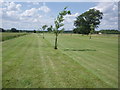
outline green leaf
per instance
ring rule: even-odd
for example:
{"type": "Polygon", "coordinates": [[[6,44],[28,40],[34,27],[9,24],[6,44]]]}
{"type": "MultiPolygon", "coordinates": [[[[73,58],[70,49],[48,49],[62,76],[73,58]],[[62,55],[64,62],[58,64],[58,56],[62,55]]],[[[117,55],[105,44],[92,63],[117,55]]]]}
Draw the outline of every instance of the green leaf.
{"type": "Polygon", "coordinates": [[[68,11],[68,14],[71,15],[71,13],[72,12],[68,11]]]}
{"type": "Polygon", "coordinates": [[[68,8],[67,5],[64,9],[64,10],[68,8]]]}

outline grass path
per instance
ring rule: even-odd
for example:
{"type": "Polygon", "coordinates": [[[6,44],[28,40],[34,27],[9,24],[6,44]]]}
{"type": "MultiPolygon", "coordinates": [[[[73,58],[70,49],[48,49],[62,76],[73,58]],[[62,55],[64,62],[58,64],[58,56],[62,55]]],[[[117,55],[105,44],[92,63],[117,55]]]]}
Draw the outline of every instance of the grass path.
{"type": "MultiPolygon", "coordinates": [[[[105,87],[117,87],[117,65],[116,56],[113,56],[117,54],[115,51],[116,49],[115,42],[111,42],[114,44],[111,44],[113,48],[113,55],[109,55],[112,51],[112,50],[105,49],[104,44],[103,46],[101,47],[100,48],[99,41],[95,40],[89,42],[90,46],[86,44],[85,43],[86,38],[85,37],[81,43],[85,44],[86,46],[86,47],[90,49],[94,46],[97,51],[86,51],[82,52],[74,51],[65,51],[66,48],[70,50],[71,48],[73,49],[77,49],[78,50],[80,46],[83,49],[82,45],[79,45],[78,42],[82,40],[77,36],[71,37],[67,36],[63,36],[61,35],[59,42],[59,50],[54,50],[53,47],[53,38],[55,38],[51,35],[47,35],[45,39],[42,39],[41,35],[36,34],[32,34],[28,35],[6,41],[2,43],[3,45],[3,62],[3,67],[2,65],[3,71],[3,88],[55,88],[93,88],[98,87],[96,88],[105,87]],[[105,55],[104,55],[108,50],[110,53],[107,53],[108,56],[107,55],[105,59],[105,55]],[[106,50],[105,51],[105,52],[101,51],[102,47],[106,50]],[[91,42],[99,42],[95,45],[91,42]],[[99,56],[99,54],[104,56],[104,57],[99,56]],[[111,61],[106,61],[109,59],[111,61]],[[74,42],[72,45],[70,44],[74,42]],[[73,48],[73,46],[77,47],[73,48]],[[97,60],[95,61],[92,60],[97,60]]],[[[109,41],[105,43],[110,43],[109,41]]]]}

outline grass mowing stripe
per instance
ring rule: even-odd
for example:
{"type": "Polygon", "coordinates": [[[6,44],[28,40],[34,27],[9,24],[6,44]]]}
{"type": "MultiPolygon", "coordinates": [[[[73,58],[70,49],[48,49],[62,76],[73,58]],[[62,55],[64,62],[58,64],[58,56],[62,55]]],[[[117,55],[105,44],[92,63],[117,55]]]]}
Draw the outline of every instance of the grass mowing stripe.
{"type": "MultiPolygon", "coordinates": [[[[55,70],[58,68],[54,67],[54,66],[50,56],[46,56],[47,59],[43,59],[46,61],[47,61],[48,65],[47,63],[47,68],[49,65],[49,69],[48,67],[49,71],[48,72],[50,71],[51,73],[47,73],[50,75],[49,78],[52,77],[55,77],[51,79],[53,80],[51,81],[52,85],[49,87],[55,87],[53,88],[57,87],[61,87],[59,86],[64,87],[65,87],[64,82],[61,82],[61,79],[57,73],[58,71],[55,70]],[[51,75],[52,75],[53,76],[51,76],[51,75]],[[58,79],[58,77],[59,77],[59,78],[58,79]],[[60,81],[59,82],[59,80],[60,80],[60,81]]],[[[50,43],[46,43],[46,40],[42,40],[44,41],[44,45],[44,46],[48,46],[49,45],[45,45],[45,44],[49,44],[50,43]]],[[[50,53],[53,54],[53,52],[50,53]]],[[[46,55],[48,55],[47,52],[46,55]]],[[[50,49],[49,51],[51,51],[50,49]]],[[[42,56],[44,56],[43,54],[42,56]]],[[[44,63],[43,65],[45,65],[44,63]]],[[[46,79],[46,81],[47,81],[47,80],[46,79]]]]}
{"type": "Polygon", "coordinates": [[[7,48],[4,48],[4,52],[7,52],[8,49],[11,50],[13,49],[11,48],[17,45],[18,45],[19,42],[23,42],[22,38],[23,39],[28,36],[26,35],[24,36],[23,36],[16,38],[12,39],[2,42],[2,46],[7,48]],[[17,40],[16,41],[16,39],[17,39],[17,40]],[[18,41],[18,39],[19,39],[19,40],[18,41]],[[14,44],[13,45],[13,43],[14,43],[14,44]]]}
{"type": "Polygon", "coordinates": [[[22,48],[19,47],[24,46],[24,43],[27,42],[22,40],[26,37],[21,38],[23,37],[19,38],[16,40],[15,40],[8,41],[10,40],[6,41],[7,42],[6,43],[4,43],[2,43],[3,45],[2,44],[3,49],[2,47],[3,51],[2,49],[3,53],[3,58],[9,58],[7,59],[2,59],[5,60],[9,60],[9,59],[11,55],[11,57],[14,57],[15,54],[13,53],[18,51],[22,48]],[[8,45],[8,43],[12,43],[12,45],[14,46],[12,47],[11,47],[8,45]],[[14,44],[15,43],[13,43],[14,42],[17,42],[15,41],[19,41],[18,42],[14,44]],[[6,51],[6,48],[9,49],[6,51]],[[7,43],[7,48],[6,45],[6,44],[7,43]],[[13,41],[13,42],[12,42],[10,41],[13,41]],[[5,55],[4,53],[5,51],[5,55]],[[10,56],[8,56],[9,54],[10,56]]]}
{"type": "MultiPolygon", "coordinates": [[[[28,47],[28,51],[27,49],[26,53],[25,62],[24,60],[23,65],[26,65],[22,68],[24,69],[25,67],[25,71],[22,73],[25,73],[23,78],[25,79],[21,82],[22,86],[24,85],[25,88],[30,88],[28,87],[34,88],[35,86],[33,85],[35,85],[33,81],[39,82],[39,80],[35,79],[40,76],[41,76],[41,72],[42,74],[41,69],[40,67],[39,70],[35,67],[38,67],[37,63],[39,63],[40,64],[38,60],[39,57],[37,56],[38,54],[36,52],[38,45],[36,43],[37,41],[35,36],[33,35],[35,34],[31,35],[30,39],[29,37],[31,43],[28,47]],[[39,74],[35,71],[39,71],[40,73],[39,74]]],[[[40,82],[39,84],[41,84],[40,82]]]]}
{"type": "MultiPolygon", "coordinates": [[[[9,57],[8,55],[9,59],[3,58],[4,62],[3,60],[3,87],[6,86],[10,87],[17,86],[16,84],[15,86],[16,82],[18,82],[17,79],[16,74],[21,72],[19,69],[20,66],[21,68],[21,62],[22,64],[25,56],[24,54],[26,54],[22,52],[26,52],[28,48],[29,47],[23,47],[22,49],[19,45],[20,50],[18,54],[15,52],[16,53],[14,59],[13,57],[9,57]],[[6,77],[4,77],[5,74],[6,77]],[[24,57],[21,57],[22,56],[24,57]],[[8,63],[10,64],[7,64],[8,63]],[[13,74],[15,75],[12,75],[13,74]],[[14,76],[16,77],[13,77],[14,76]],[[7,84],[9,85],[6,85],[7,84]]],[[[30,41],[27,41],[30,43],[26,43],[27,46],[29,46],[31,44],[30,41]]],[[[20,41],[18,44],[21,43],[20,41]]]]}
{"type": "MultiPolygon", "coordinates": [[[[22,73],[24,73],[23,76],[20,76],[24,79],[23,80],[19,82],[21,87],[30,88],[31,87],[32,88],[36,88],[34,87],[38,88],[38,84],[36,87],[36,83],[39,83],[41,86],[41,81],[37,78],[42,76],[41,68],[37,68],[42,66],[39,64],[42,64],[38,61],[39,59],[39,53],[36,52],[36,50],[37,50],[39,46],[35,44],[37,41],[35,36],[33,35],[35,34],[31,35],[32,36],[28,38],[30,42],[29,46],[26,48],[28,48],[25,55],[23,63],[22,62],[23,67],[21,67],[22,73]],[[23,69],[25,70],[22,70],[23,69]]],[[[18,86],[19,88],[19,85],[18,86]]]]}
{"type": "MultiPolygon", "coordinates": [[[[51,78],[51,83],[52,83],[52,85],[50,85],[49,87],[54,87],[55,89],[56,87],[63,87],[63,82],[61,82],[59,75],[57,74],[56,68],[54,68],[53,62],[51,61],[50,56],[45,56],[45,57],[44,56],[45,54],[43,53],[44,55],[42,55],[45,58],[44,61],[46,61],[46,64],[47,64],[47,68],[49,71],[48,70],[46,74],[49,75],[49,78],[51,78]],[[52,78],[52,77],[54,77],[52,78]],[[45,57],[46,57],[46,58],[45,57]],[[51,76],[52,75],[52,76],[51,76]]],[[[46,47],[49,46],[49,43],[46,43],[46,40],[44,39],[44,40],[42,40],[44,42],[44,45],[43,46],[46,47]]],[[[48,50],[51,51],[51,48],[48,50]]],[[[46,55],[49,55],[46,53],[46,55]]],[[[48,81],[48,80],[45,80],[45,81],[48,81]]],[[[48,86],[47,84],[46,86],[48,86]]],[[[43,48],[44,49],[44,48],[43,48]]],[[[51,53],[52,53],[52,52],[51,53]]],[[[44,64],[45,65],[45,64],[44,64]]]]}
{"type": "MultiPolygon", "coordinates": [[[[14,48],[10,49],[9,48],[9,52],[7,52],[4,54],[5,51],[3,50],[4,52],[3,53],[3,57],[7,58],[7,56],[10,55],[9,57],[15,57],[16,54],[13,53],[19,50],[17,49],[21,49],[19,47],[23,44],[25,43],[23,42],[18,42],[15,46],[14,44],[14,48]]],[[[3,48],[4,49],[4,45],[3,48]]],[[[18,41],[19,41],[19,40],[18,39],[18,41]]],[[[7,59],[7,60],[8,60],[9,59],[7,59]]]]}
{"type": "MultiPolygon", "coordinates": [[[[94,63],[94,64],[109,70],[109,68],[111,68],[110,70],[113,70],[113,71],[116,70],[115,66],[113,67],[113,65],[111,65],[111,63],[109,64],[108,62],[105,62],[104,64],[102,60],[101,61],[99,60],[100,59],[94,56],[94,55],[90,55],[89,52],[88,53],[86,52],[86,57],[83,57],[84,53],[81,53],[80,57],[81,56],[81,58],[83,58],[85,60],[87,59],[87,63],[91,63],[91,64],[94,63]],[[90,60],[89,58],[91,58],[90,60]],[[107,66],[106,66],[107,63],[107,66]],[[88,59],[87,58],[88,58],[88,59]]],[[[77,52],[74,52],[77,58],[77,55],[80,55],[77,52]]],[[[102,59],[102,58],[101,59],[102,59]]],[[[104,58],[105,59],[105,58],[104,58]]],[[[108,60],[109,60],[109,59],[108,60]]]]}
{"type": "Polygon", "coordinates": [[[49,71],[48,64],[46,61],[46,57],[44,57],[44,50],[41,50],[44,48],[40,48],[44,46],[43,44],[44,44],[42,39],[39,39],[41,38],[37,35],[39,37],[37,37],[39,40],[38,39],[39,49],[38,48],[39,52],[38,52],[40,56],[40,60],[42,64],[42,68],[41,66],[43,73],[43,77],[41,79],[43,80],[42,84],[44,85],[40,87],[45,88],[46,87],[47,88],[48,87],[49,88],[53,86],[51,79],[51,77],[49,75],[52,73],[49,71]]]}
{"type": "MultiPolygon", "coordinates": [[[[4,63],[6,59],[8,61],[9,59],[9,63],[11,59],[11,57],[13,61],[15,59],[15,61],[17,56],[22,57],[20,55],[16,54],[13,53],[17,52],[19,49],[19,51],[23,50],[26,51],[24,49],[26,48],[20,48],[22,44],[23,45],[24,42],[21,43],[20,41],[17,46],[16,44],[15,47],[11,50],[13,51],[8,50],[10,51],[8,52],[3,52],[3,57],[4,63]]],[[[3,51],[4,51],[4,47],[5,48],[3,45],[3,51]]],[[[19,40],[18,39],[18,41],[19,41],[19,40]]],[[[13,62],[13,63],[14,63],[15,62],[13,62]]],[[[10,65],[11,65],[12,64],[10,64],[10,65]]]]}
{"type": "MultiPolygon", "coordinates": [[[[110,82],[107,82],[110,85],[112,86],[111,84],[111,82],[114,83],[115,86],[117,85],[117,82],[116,81],[117,81],[117,78],[116,78],[117,76],[116,75],[118,74],[116,74],[117,71],[114,71],[112,72],[112,70],[109,68],[108,69],[107,68],[99,64],[97,64],[93,62],[93,63],[88,61],[88,60],[86,61],[87,58],[85,58],[84,59],[82,57],[80,58],[80,57],[77,57],[77,55],[75,55],[76,56],[72,55],[72,58],[74,56],[74,60],[77,61],[80,65],[83,65],[85,68],[89,69],[92,72],[96,75],[99,76],[100,79],[106,82],[106,80],[110,82]],[[116,76],[116,77],[113,77],[113,72],[115,72],[114,76],[116,76]],[[95,64],[93,65],[93,63],[95,64]],[[102,71],[104,69],[104,71],[102,71]],[[106,71],[105,73],[104,71],[106,71]],[[106,78],[106,76],[108,77],[106,78]],[[103,76],[104,78],[102,78],[103,76]],[[107,72],[107,74],[106,73],[107,72]],[[90,69],[89,69],[90,68],[90,69]],[[109,74],[108,74],[109,73],[109,74]],[[113,79],[114,78],[114,79],[113,79]]],[[[68,54],[68,55],[71,55],[71,54],[68,54]]],[[[88,58],[90,58],[88,57],[88,58]]],[[[82,55],[81,55],[82,56],[82,55]]],[[[92,59],[92,58],[91,58],[92,59]]]]}
{"type": "Polygon", "coordinates": [[[1,39],[3,40],[0,40],[1,41],[3,41],[16,38],[27,34],[28,33],[16,33],[6,32],[2,32],[2,38],[1,39]]]}

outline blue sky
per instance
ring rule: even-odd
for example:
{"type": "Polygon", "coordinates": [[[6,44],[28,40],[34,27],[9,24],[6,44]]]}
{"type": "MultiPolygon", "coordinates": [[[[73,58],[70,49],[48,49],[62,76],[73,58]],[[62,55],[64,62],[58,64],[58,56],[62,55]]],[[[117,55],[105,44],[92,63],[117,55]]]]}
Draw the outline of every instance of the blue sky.
{"type": "Polygon", "coordinates": [[[118,18],[117,9],[118,11],[117,3],[113,2],[1,2],[2,8],[0,8],[2,12],[0,14],[2,17],[2,27],[6,29],[14,28],[21,29],[25,29],[34,30],[32,29],[38,30],[42,25],[47,24],[48,26],[50,25],[54,25],[54,20],[60,11],[66,6],[68,6],[68,10],[70,10],[72,14],[70,15],[65,16],[65,19],[64,24],[65,24],[64,28],[67,30],[72,30],[74,27],[74,21],[78,15],[82,14],[83,13],[91,8],[95,8],[103,12],[104,15],[100,25],[98,29],[95,30],[106,29],[116,29],[118,28],[118,24],[117,23],[118,18]]]}
{"type": "Polygon", "coordinates": [[[53,10],[54,13],[57,13],[63,9],[63,7],[68,6],[68,8],[71,12],[72,13],[81,12],[79,13],[84,12],[90,8],[96,5],[96,3],[92,2],[93,3],[87,2],[57,2],[51,3],[53,2],[50,2],[46,3],[49,8],[50,6],[51,10],[53,10]]]}

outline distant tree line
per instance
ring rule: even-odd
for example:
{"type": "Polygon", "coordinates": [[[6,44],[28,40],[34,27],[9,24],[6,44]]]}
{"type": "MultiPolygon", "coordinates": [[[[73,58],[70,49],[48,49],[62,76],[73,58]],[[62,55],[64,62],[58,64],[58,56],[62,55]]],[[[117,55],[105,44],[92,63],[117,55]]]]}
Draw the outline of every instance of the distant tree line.
{"type": "Polygon", "coordinates": [[[38,31],[34,30],[17,30],[16,28],[6,29],[0,28],[0,32],[18,32],[16,33],[21,32],[25,32],[32,33],[36,33],[38,31]]]}
{"type": "Polygon", "coordinates": [[[98,31],[101,32],[103,34],[120,34],[120,31],[118,30],[113,30],[115,29],[109,30],[110,29],[106,30],[102,30],[98,31]]]}
{"type": "MultiPolygon", "coordinates": [[[[120,34],[120,31],[118,30],[111,29],[113,30],[109,29],[106,29],[108,30],[105,30],[93,31],[92,34],[100,34],[98,33],[105,34],[120,34]]],[[[74,28],[73,33],[78,33],[76,29],[75,30],[74,28]]],[[[78,34],[84,34],[82,33],[78,32],[80,33],[78,34]]],[[[72,31],[71,30],[71,32],[72,32],[72,31]]]]}
{"type": "MultiPolygon", "coordinates": [[[[0,32],[22,32],[35,33],[43,33],[43,32],[43,31],[29,30],[18,30],[14,28],[13,28],[6,30],[2,28],[0,28],[0,32]]],[[[111,29],[102,30],[104,29],[97,31],[93,31],[93,34],[100,34],[98,33],[107,34],[120,34],[120,31],[119,30],[111,29]]],[[[78,33],[77,31],[76,28],[72,30],[68,30],[62,32],[64,33],[78,33]]],[[[44,33],[47,33],[52,32],[50,28],[46,31],[45,30],[44,33]]],[[[79,33],[79,34],[83,34],[81,33],[79,33]]]]}

